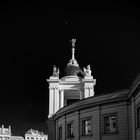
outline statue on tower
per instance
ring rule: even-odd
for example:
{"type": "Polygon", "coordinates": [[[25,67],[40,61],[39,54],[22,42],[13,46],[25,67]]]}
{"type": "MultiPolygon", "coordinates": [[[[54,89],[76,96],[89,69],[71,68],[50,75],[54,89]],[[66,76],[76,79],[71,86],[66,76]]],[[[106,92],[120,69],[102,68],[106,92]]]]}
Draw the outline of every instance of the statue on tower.
{"type": "Polygon", "coordinates": [[[59,68],[57,68],[54,64],[53,69],[53,77],[59,77],[59,68]]]}
{"type": "Polygon", "coordinates": [[[87,67],[85,68],[83,68],[84,74],[86,76],[93,76],[91,74],[92,72],[90,66],[91,65],[87,65],[87,67]]]}

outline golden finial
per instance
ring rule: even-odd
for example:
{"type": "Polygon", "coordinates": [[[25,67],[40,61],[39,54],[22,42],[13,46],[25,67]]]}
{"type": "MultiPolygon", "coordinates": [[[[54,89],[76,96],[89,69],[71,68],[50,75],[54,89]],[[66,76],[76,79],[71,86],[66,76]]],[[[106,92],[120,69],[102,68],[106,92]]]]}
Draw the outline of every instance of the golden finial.
{"type": "Polygon", "coordinates": [[[68,65],[72,65],[79,66],[75,58],[75,50],[74,46],[75,48],[76,39],[73,39],[69,41],[72,43],[72,58],[69,62],[68,65]]]}
{"type": "Polygon", "coordinates": [[[72,43],[72,58],[74,61],[75,58],[75,54],[74,56],[75,52],[75,48],[73,47],[75,47],[76,39],[73,39],[69,41],[73,42],[72,43]]]}
{"type": "Polygon", "coordinates": [[[73,49],[75,47],[76,39],[73,39],[71,40],[72,44],[73,49]]]}

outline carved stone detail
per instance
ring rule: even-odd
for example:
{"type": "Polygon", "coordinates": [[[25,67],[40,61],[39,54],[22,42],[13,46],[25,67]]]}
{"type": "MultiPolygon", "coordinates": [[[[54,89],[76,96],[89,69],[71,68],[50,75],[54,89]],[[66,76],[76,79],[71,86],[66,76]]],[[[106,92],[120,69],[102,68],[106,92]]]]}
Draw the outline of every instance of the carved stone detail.
{"type": "Polygon", "coordinates": [[[84,76],[93,76],[91,74],[92,72],[89,64],[86,68],[83,68],[84,74],[84,76]]]}
{"type": "Polygon", "coordinates": [[[59,68],[57,68],[54,64],[53,69],[53,75],[51,76],[55,77],[59,77],[59,68]]]}

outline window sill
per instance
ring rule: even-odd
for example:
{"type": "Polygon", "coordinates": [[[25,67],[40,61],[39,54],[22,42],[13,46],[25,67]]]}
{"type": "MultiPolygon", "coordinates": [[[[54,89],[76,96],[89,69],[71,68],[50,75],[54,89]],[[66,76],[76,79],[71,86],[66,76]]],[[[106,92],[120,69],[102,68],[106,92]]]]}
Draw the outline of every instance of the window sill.
{"type": "Polygon", "coordinates": [[[94,136],[91,134],[86,135],[82,134],[84,135],[80,135],[85,137],[90,136],[94,136]]]}
{"type": "Polygon", "coordinates": [[[110,132],[106,133],[101,133],[104,135],[118,135],[120,133],[118,132],[110,132]]]}

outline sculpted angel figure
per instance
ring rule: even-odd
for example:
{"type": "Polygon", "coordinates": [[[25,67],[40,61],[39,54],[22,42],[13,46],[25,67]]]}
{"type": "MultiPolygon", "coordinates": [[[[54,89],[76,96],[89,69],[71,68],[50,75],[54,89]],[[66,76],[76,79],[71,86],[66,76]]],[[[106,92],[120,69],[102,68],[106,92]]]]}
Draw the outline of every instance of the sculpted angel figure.
{"type": "Polygon", "coordinates": [[[85,76],[91,76],[91,72],[92,72],[90,68],[90,65],[89,65],[85,68],[83,68],[83,69],[85,76]]]}
{"type": "Polygon", "coordinates": [[[59,75],[59,68],[57,68],[54,64],[53,69],[53,77],[58,77],[59,75]]]}

